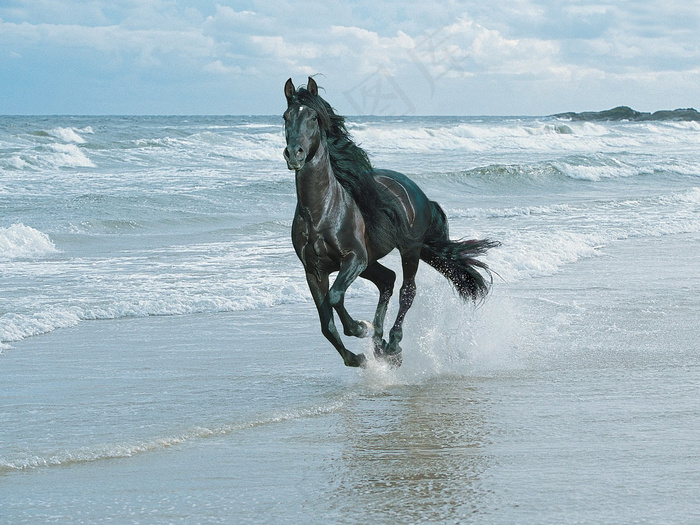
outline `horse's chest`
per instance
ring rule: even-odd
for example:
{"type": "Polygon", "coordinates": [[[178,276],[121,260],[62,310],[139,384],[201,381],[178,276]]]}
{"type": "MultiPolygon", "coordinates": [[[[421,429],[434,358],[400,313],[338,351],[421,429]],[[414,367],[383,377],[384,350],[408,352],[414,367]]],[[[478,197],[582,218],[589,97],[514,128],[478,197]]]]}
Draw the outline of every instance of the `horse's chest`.
{"type": "Polygon", "coordinates": [[[337,270],[338,262],[332,245],[326,237],[324,230],[317,230],[310,225],[306,220],[301,219],[294,222],[293,239],[296,252],[304,266],[313,273],[328,272],[337,270]]]}

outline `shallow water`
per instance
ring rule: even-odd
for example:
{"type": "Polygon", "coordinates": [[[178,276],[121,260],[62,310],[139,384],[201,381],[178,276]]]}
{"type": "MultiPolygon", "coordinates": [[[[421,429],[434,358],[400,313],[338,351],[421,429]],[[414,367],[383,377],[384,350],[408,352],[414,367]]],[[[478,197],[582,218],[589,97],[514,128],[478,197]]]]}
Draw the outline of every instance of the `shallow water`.
{"type": "MultiPolygon", "coordinates": [[[[0,345],[0,522],[177,522],[324,523],[467,522],[488,523],[696,523],[700,517],[700,343],[698,336],[700,229],[700,130],[693,124],[578,124],[546,119],[356,119],[350,126],[378,166],[405,170],[448,212],[453,236],[488,237],[504,242],[486,258],[497,274],[491,298],[478,309],[461,305],[447,283],[428,267],[420,267],[417,301],[406,319],[403,368],[391,371],[375,364],[363,371],[346,369],[324,338],[287,235],[295,203],[293,183],[282,162],[280,118],[13,117],[0,119],[0,345]]],[[[370,319],[377,294],[367,283],[356,284],[345,302],[352,313],[370,319]]],[[[366,341],[348,342],[355,351],[368,350],[366,341]]]]}

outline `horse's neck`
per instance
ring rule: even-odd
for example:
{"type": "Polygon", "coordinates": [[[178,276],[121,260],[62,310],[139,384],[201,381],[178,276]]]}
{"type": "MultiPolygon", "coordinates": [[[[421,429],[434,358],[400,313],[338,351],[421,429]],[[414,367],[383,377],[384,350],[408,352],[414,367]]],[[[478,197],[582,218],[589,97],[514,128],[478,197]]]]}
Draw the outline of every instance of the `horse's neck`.
{"type": "Polygon", "coordinates": [[[318,222],[327,212],[329,207],[343,191],[342,187],[333,173],[328,152],[322,141],[312,159],[307,162],[296,174],[296,186],[298,203],[310,213],[313,221],[318,222]]]}

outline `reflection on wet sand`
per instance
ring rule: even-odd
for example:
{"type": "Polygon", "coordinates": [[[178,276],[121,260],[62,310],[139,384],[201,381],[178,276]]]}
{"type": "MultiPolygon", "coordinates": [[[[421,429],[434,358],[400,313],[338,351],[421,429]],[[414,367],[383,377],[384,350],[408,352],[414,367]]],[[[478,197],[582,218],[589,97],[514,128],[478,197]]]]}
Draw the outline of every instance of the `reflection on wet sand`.
{"type": "Polygon", "coordinates": [[[465,377],[440,377],[423,384],[394,387],[385,392],[364,396],[345,413],[339,426],[343,437],[343,449],[335,483],[337,487],[334,509],[340,516],[351,516],[359,522],[383,521],[396,523],[398,519],[414,522],[459,519],[479,513],[485,495],[479,481],[490,461],[484,450],[488,433],[483,414],[484,400],[476,388],[471,387],[465,377]]]}

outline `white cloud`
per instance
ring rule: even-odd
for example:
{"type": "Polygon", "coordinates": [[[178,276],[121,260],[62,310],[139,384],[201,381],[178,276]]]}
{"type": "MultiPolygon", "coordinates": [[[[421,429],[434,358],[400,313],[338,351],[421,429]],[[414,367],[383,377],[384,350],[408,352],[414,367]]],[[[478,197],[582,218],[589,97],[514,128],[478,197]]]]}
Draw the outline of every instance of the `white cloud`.
{"type": "Polygon", "coordinates": [[[332,26],[327,30],[314,32],[313,44],[302,38],[287,39],[281,36],[250,36],[259,52],[276,61],[278,67],[291,67],[300,73],[324,72],[333,74],[338,73],[350,77],[364,76],[380,70],[393,75],[400,75],[419,68],[432,77],[458,77],[479,74],[559,74],[565,67],[560,60],[558,43],[549,40],[505,38],[499,31],[487,28],[465,17],[461,17],[454,23],[422,33],[413,37],[401,31],[392,36],[383,36],[376,32],[354,26],[332,26]]]}
{"type": "Polygon", "coordinates": [[[294,44],[287,42],[282,36],[251,36],[250,41],[257,46],[261,53],[274,57],[290,60],[297,58],[303,60],[314,60],[324,55],[322,47],[312,43],[294,44]]]}
{"type": "Polygon", "coordinates": [[[209,63],[204,66],[203,69],[206,72],[218,75],[224,75],[239,74],[243,72],[242,68],[238,66],[225,66],[221,60],[216,60],[209,63]]]}
{"type": "Polygon", "coordinates": [[[41,24],[35,25],[27,23],[17,24],[0,21],[0,29],[5,43],[19,48],[35,44],[72,48],[91,48],[99,51],[114,52],[120,50],[150,50],[154,52],[167,53],[175,52],[186,56],[205,56],[210,53],[215,43],[212,39],[196,32],[184,30],[155,30],[129,29],[119,26],[99,26],[95,27],[76,25],[41,24]]]}
{"type": "MultiPolygon", "coordinates": [[[[334,44],[336,48],[340,47],[343,51],[347,65],[355,65],[351,70],[355,75],[364,75],[375,71],[380,68],[390,72],[396,72],[408,59],[408,52],[415,44],[411,37],[400,31],[393,37],[382,37],[378,33],[354,26],[331,26],[329,39],[335,42],[340,40],[343,44],[334,44]]],[[[334,48],[334,54],[338,56],[338,51],[334,48]]]]}
{"type": "MultiPolygon", "coordinates": [[[[0,8],[0,58],[6,67],[52,68],[50,56],[60,55],[63,61],[72,61],[73,70],[105,64],[103,71],[82,71],[83,79],[95,74],[129,76],[133,71],[157,74],[163,83],[196,81],[199,74],[209,82],[216,82],[217,77],[256,76],[259,86],[273,78],[323,73],[328,87],[358,84],[371,75],[391,77],[421,112],[419,97],[458,97],[451,92],[458,86],[480,86],[488,96],[490,85],[508,85],[525,99],[556,97],[551,93],[579,90],[579,84],[596,83],[604,93],[606,80],[619,91],[620,81],[641,94],[668,91],[663,85],[683,77],[684,72],[696,79],[700,53],[697,28],[700,24],[700,4],[683,0],[588,1],[520,0],[485,3],[479,0],[456,2],[359,1],[340,5],[319,0],[280,0],[274,3],[251,2],[244,8],[195,0],[7,0],[0,8]],[[640,86],[631,86],[635,77],[640,86]]],[[[689,93],[699,93],[689,82],[683,82],[689,93]]],[[[249,96],[263,97],[257,91],[249,96]]]]}
{"type": "Polygon", "coordinates": [[[564,12],[573,17],[585,17],[593,15],[607,15],[612,9],[612,5],[598,4],[575,4],[573,5],[566,5],[562,8],[564,12]]]}
{"type": "Polygon", "coordinates": [[[256,13],[250,10],[236,11],[232,8],[228,6],[216,5],[216,14],[207,18],[207,22],[213,22],[217,24],[238,26],[243,25],[249,25],[258,18],[256,13]]]}
{"type": "Polygon", "coordinates": [[[493,75],[556,75],[567,68],[561,57],[559,43],[549,39],[507,37],[498,30],[489,28],[466,17],[461,17],[458,21],[435,32],[424,35],[422,39],[418,39],[416,51],[420,56],[425,58],[424,63],[432,68],[432,72],[436,75],[460,76],[464,75],[473,76],[478,74],[493,75]]]}
{"type": "Polygon", "coordinates": [[[306,43],[294,43],[287,41],[282,36],[260,36],[252,35],[249,39],[259,59],[266,60],[265,69],[269,74],[282,70],[286,70],[307,75],[312,75],[318,73],[313,65],[327,58],[326,52],[321,45],[306,43]]]}

